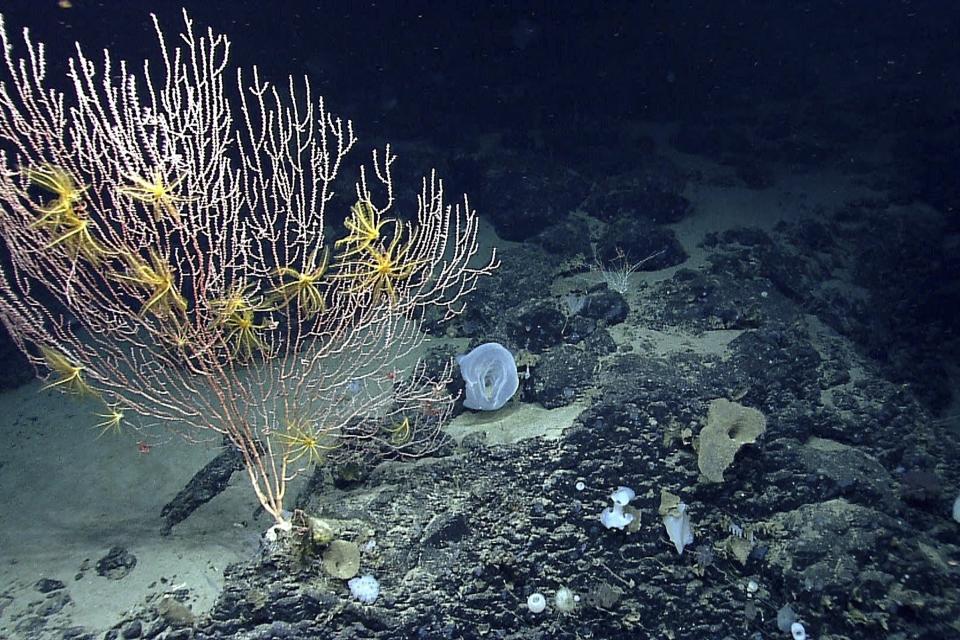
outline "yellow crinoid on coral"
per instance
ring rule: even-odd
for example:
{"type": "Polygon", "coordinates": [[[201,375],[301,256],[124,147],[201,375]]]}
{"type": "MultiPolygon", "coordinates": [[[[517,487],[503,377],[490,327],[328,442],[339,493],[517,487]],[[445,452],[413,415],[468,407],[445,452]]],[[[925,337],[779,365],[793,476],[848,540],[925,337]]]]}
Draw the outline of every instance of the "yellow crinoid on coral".
{"type": "Polygon", "coordinates": [[[95,265],[99,265],[101,258],[109,253],[91,234],[89,218],[85,214],[81,195],[88,187],[79,185],[65,169],[46,164],[36,168],[26,169],[26,175],[30,181],[44,190],[56,195],[55,199],[39,208],[41,216],[32,223],[31,227],[47,229],[55,237],[42,248],[49,249],[58,246],[65,246],[72,257],[82,256],[95,265]]]}
{"type": "Polygon", "coordinates": [[[303,270],[299,271],[289,266],[279,268],[275,271],[281,279],[281,283],[270,292],[269,298],[275,301],[275,309],[286,305],[295,300],[302,311],[308,316],[314,315],[326,309],[324,298],[318,287],[318,282],[326,275],[329,263],[330,249],[324,248],[320,264],[316,265],[317,249],[306,261],[303,270]]]}
{"type": "Polygon", "coordinates": [[[165,346],[172,349],[182,357],[189,358],[202,352],[204,345],[203,337],[194,324],[187,318],[177,318],[172,322],[166,323],[159,326],[156,335],[165,346]]]}
{"type": "Polygon", "coordinates": [[[275,329],[278,323],[269,318],[258,323],[256,314],[271,310],[263,305],[263,298],[255,293],[255,287],[242,282],[230,290],[222,297],[210,301],[209,306],[216,314],[214,325],[227,331],[223,338],[231,357],[246,360],[252,359],[255,354],[269,351],[269,346],[262,337],[263,333],[275,329]]]}
{"type": "Polygon", "coordinates": [[[361,253],[381,239],[381,229],[388,224],[395,223],[395,219],[380,219],[381,212],[376,209],[369,200],[361,200],[351,207],[350,216],[343,224],[349,232],[348,236],[335,242],[335,247],[345,246],[343,256],[347,256],[361,253]]]}
{"type": "Polygon", "coordinates": [[[81,209],[67,209],[58,223],[58,236],[45,245],[44,250],[63,245],[66,248],[70,256],[74,258],[81,256],[95,266],[99,265],[103,257],[112,254],[92,236],[90,229],[90,219],[80,213],[81,209]]]}
{"type": "Polygon", "coordinates": [[[410,258],[410,253],[416,244],[413,240],[407,243],[401,243],[402,227],[398,227],[393,239],[386,247],[380,248],[368,246],[361,257],[341,264],[337,277],[354,280],[353,291],[358,292],[370,291],[375,300],[385,294],[390,301],[395,303],[398,299],[397,287],[401,282],[408,279],[422,266],[424,261],[410,258]]]}
{"type": "Polygon", "coordinates": [[[293,464],[306,457],[305,465],[321,463],[329,453],[340,447],[340,442],[337,429],[324,429],[313,420],[306,417],[296,416],[285,420],[285,431],[274,434],[280,440],[284,447],[283,459],[286,464],[293,464]]]}
{"type": "Polygon", "coordinates": [[[140,309],[139,316],[143,317],[150,312],[159,317],[165,317],[177,312],[186,313],[188,306],[187,301],[177,288],[174,278],[173,270],[167,262],[152,249],[149,253],[150,261],[148,262],[136,255],[128,253],[124,255],[128,265],[129,274],[114,274],[113,277],[118,280],[131,283],[150,291],[150,296],[140,309]]]}
{"type": "Polygon", "coordinates": [[[38,227],[47,225],[57,228],[61,224],[63,214],[69,212],[81,201],[83,193],[88,187],[78,185],[76,180],[63,168],[48,164],[43,164],[37,167],[25,169],[25,174],[31,183],[56,196],[54,200],[39,208],[42,215],[33,225],[38,227]]]}
{"type": "Polygon", "coordinates": [[[268,353],[271,349],[261,334],[273,330],[278,326],[277,322],[270,319],[257,322],[256,317],[256,310],[252,308],[242,308],[235,311],[221,321],[227,330],[224,339],[230,350],[231,356],[242,360],[250,360],[258,353],[268,353]]]}
{"type": "Polygon", "coordinates": [[[104,420],[95,424],[94,427],[99,429],[98,439],[107,433],[119,434],[121,430],[121,426],[125,415],[124,410],[118,405],[112,405],[106,405],[107,413],[99,414],[96,415],[104,420]]]}
{"type": "Polygon", "coordinates": [[[388,435],[390,444],[397,447],[401,447],[409,443],[412,439],[413,429],[409,417],[404,416],[401,421],[385,427],[384,428],[388,435]]]}
{"type": "Polygon", "coordinates": [[[81,395],[90,395],[94,396],[98,395],[87,383],[84,378],[84,367],[71,361],[67,355],[53,347],[41,346],[41,351],[45,364],[50,370],[53,381],[49,382],[43,387],[44,389],[59,388],[66,392],[81,395]]]}
{"type": "Polygon", "coordinates": [[[223,296],[209,301],[209,306],[216,314],[215,324],[222,325],[233,315],[248,310],[265,310],[262,306],[262,296],[256,295],[256,286],[247,284],[244,279],[238,284],[229,289],[223,296]]]}
{"type": "Polygon", "coordinates": [[[135,174],[129,174],[125,177],[131,184],[118,188],[119,192],[129,197],[152,206],[155,219],[159,220],[165,215],[169,216],[177,226],[181,223],[181,217],[176,205],[188,200],[175,194],[175,189],[179,186],[183,179],[182,177],[168,183],[162,172],[158,169],[153,172],[150,180],[135,174]]]}

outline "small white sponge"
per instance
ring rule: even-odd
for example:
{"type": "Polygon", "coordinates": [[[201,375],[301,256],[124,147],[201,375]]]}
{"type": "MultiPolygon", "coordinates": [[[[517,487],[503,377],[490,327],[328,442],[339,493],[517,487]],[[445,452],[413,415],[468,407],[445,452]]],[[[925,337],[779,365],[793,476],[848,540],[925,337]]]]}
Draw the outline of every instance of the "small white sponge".
{"type": "Polygon", "coordinates": [[[378,598],[380,591],[380,584],[372,575],[368,574],[360,577],[353,578],[347,582],[352,596],[356,599],[365,604],[373,604],[378,598]]]}

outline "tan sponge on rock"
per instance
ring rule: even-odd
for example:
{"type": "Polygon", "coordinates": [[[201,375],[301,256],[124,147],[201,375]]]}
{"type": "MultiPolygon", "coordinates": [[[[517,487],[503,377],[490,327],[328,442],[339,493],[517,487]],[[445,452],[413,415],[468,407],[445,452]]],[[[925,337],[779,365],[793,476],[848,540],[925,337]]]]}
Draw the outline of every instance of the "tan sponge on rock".
{"type": "Polygon", "coordinates": [[[698,445],[698,467],[708,481],[718,483],[723,481],[723,473],[733,462],[737,452],[744,444],[752,444],[766,430],[766,420],[761,411],[721,398],[712,401],[709,407],[706,426],[700,431],[698,445]]]}

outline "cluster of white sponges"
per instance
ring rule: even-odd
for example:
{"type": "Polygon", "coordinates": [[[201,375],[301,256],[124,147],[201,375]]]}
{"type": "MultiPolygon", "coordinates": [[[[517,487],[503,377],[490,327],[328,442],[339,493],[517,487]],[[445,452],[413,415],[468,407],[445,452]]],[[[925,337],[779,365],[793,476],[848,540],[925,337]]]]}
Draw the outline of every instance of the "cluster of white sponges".
{"type": "MultiPolygon", "coordinates": [[[[561,613],[570,613],[576,608],[580,600],[579,596],[575,594],[572,590],[566,587],[562,587],[556,591],[554,599],[554,605],[557,611],[561,613]]],[[[541,593],[537,592],[530,595],[527,601],[527,605],[530,612],[536,614],[542,613],[546,608],[547,603],[545,596],[541,593]]]]}

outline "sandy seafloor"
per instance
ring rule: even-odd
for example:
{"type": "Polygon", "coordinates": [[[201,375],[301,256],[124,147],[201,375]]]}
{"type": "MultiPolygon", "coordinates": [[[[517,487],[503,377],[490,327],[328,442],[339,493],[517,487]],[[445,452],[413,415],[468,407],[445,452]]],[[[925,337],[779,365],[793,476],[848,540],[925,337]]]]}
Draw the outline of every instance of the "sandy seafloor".
{"type": "Polygon", "coordinates": [[[143,604],[146,597],[187,584],[194,599],[192,604],[199,612],[210,606],[220,589],[223,567],[255,551],[259,533],[248,522],[256,504],[240,475],[236,484],[201,509],[167,536],[161,536],[160,510],[213,454],[208,447],[192,445],[178,438],[152,444],[148,453],[141,453],[142,435],[135,433],[97,435],[95,407],[33,383],[0,396],[5,445],[0,452],[0,483],[5,497],[0,503],[0,576],[1,637],[17,638],[12,622],[30,613],[33,603],[45,600],[34,587],[43,578],[65,582],[71,599],[56,616],[65,625],[105,631],[127,610],[143,604]],[[130,573],[119,580],[98,576],[95,565],[116,544],[125,548],[138,559],[130,573]]]}

